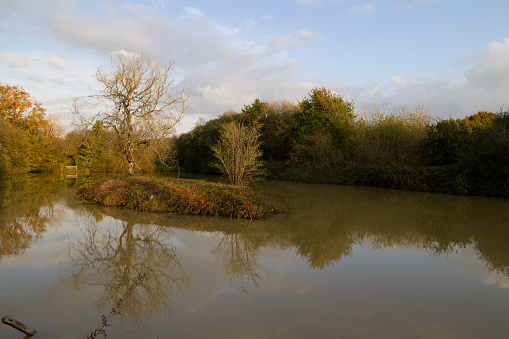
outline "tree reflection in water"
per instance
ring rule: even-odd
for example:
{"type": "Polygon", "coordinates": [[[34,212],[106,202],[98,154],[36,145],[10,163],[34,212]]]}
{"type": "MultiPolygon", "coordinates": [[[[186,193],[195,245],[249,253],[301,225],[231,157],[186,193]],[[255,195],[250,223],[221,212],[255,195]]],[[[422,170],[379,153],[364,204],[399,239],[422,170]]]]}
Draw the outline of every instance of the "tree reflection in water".
{"type": "Polygon", "coordinates": [[[258,287],[258,282],[260,279],[258,259],[260,250],[251,239],[249,239],[242,233],[224,233],[222,239],[211,253],[218,258],[222,265],[225,276],[232,282],[236,283],[247,293],[246,287],[251,282],[258,287]]]}
{"type": "Polygon", "coordinates": [[[33,242],[42,237],[42,234],[46,232],[46,227],[50,219],[46,212],[51,212],[51,207],[46,211],[43,209],[32,209],[23,214],[3,223],[0,227],[0,261],[3,256],[16,255],[22,255],[30,246],[33,242]]]}
{"type": "Polygon", "coordinates": [[[132,222],[113,219],[111,224],[97,223],[91,212],[84,225],[79,225],[83,234],[83,239],[70,239],[68,245],[68,253],[71,262],[66,275],[72,280],[77,288],[84,285],[101,287],[102,291],[97,303],[98,310],[102,312],[120,306],[120,323],[127,321],[139,329],[152,315],[166,316],[170,313],[173,295],[187,292],[189,288],[187,276],[184,268],[178,258],[178,250],[170,244],[171,232],[169,228],[148,224],[139,224],[132,222]],[[117,305],[119,300],[123,301],[121,305],[117,305]]]}
{"type": "Polygon", "coordinates": [[[58,223],[59,215],[63,206],[59,204],[59,199],[66,196],[66,189],[61,182],[57,182],[54,178],[42,177],[19,176],[0,180],[0,262],[4,256],[21,255],[36,241],[41,238],[47,231],[48,226],[58,223]]]}

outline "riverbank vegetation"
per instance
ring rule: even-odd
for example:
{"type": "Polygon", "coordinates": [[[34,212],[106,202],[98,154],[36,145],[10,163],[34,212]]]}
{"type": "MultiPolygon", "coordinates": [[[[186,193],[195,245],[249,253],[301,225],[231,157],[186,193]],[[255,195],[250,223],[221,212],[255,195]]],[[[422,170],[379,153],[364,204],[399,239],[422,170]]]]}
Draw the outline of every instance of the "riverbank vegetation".
{"type": "Polygon", "coordinates": [[[379,105],[355,108],[354,103],[324,88],[315,88],[299,102],[266,102],[256,99],[239,112],[229,111],[215,119],[197,124],[191,131],[178,136],[170,135],[150,140],[150,146],[131,150],[135,165],[126,160],[124,144],[119,141],[120,136],[112,128],[100,121],[88,126],[77,127],[65,134],[59,132],[58,123],[47,116],[44,108],[19,86],[0,85],[0,175],[44,171],[61,171],[66,166],[77,166],[79,171],[92,172],[126,172],[133,169],[137,173],[176,170],[190,172],[219,174],[218,159],[213,150],[219,145],[221,131],[232,121],[247,130],[258,130],[256,142],[261,153],[262,171],[271,178],[320,183],[373,186],[408,190],[502,197],[509,198],[509,109],[496,112],[479,112],[466,118],[433,120],[428,116],[425,108],[390,107],[379,105]]]}
{"type": "Polygon", "coordinates": [[[324,88],[311,90],[308,96],[298,103],[281,102],[269,103],[257,99],[239,113],[228,112],[218,118],[196,126],[193,130],[178,137],[177,152],[181,167],[187,171],[194,172],[215,173],[214,168],[209,165],[215,161],[210,146],[215,143],[224,124],[234,121],[259,129],[265,167],[270,176],[277,179],[322,183],[372,186],[409,190],[502,197],[509,198],[509,111],[491,112],[479,112],[463,119],[431,120],[424,107],[409,108],[378,105],[367,106],[355,111],[353,101],[348,101],[324,88]]]}
{"type": "Polygon", "coordinates": [[[217,216],[250,219],[261,219],[271,214],[278,212],[278,208],[262,195],[244,187],[208,182],[200,180],[180,179],[160,179],[144,177],[120,177],[96,182],[81,189],[80,193],[87,202],[113,207],[123,207],[137,210],[181,214],[217,216]]]}

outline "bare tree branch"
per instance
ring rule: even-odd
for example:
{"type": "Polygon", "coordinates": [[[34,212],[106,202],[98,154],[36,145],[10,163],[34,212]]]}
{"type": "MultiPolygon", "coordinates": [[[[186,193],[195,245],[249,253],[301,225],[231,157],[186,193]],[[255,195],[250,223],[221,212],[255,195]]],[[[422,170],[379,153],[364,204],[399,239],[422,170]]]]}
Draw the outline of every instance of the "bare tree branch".
{"type": "Polygon", "coordinates": [[[94,76],[100,85],[100,89],[95,90],[96,94],[73,99],[73,112],[77,118],[75,124],[84,127],[90,127],[97,121],[101,121],[105,128],[113,129],[117,135],[124,156],[127,162],[129,173],[133,174],[136,163],[135,152],[142,147],[150,147],[152,143],[173,136],[175,128],[187,111],[190,92],[188,88],[177,88],[174,84],[173,71],[173,61],[166,64],[160,59],[154,61],[142,52],[134,56],[127,56],[119,54],[111,58],[111,73],[106,72],[99,68],[94,76]]]}
{"type": "Polygon", "coordinates": [[[223,174],[228,176],[232,184],[240,186],[256,180],[261,177],[264,173],[262,168],[263,162],[260,158],[262,155],[259,138],[260,134],[256,127],[247,128],[238,122],[233,121],[224,125],[218,142],[212,149],[217,160],[217,162],[211,164],[220,170],[223,174]]]}

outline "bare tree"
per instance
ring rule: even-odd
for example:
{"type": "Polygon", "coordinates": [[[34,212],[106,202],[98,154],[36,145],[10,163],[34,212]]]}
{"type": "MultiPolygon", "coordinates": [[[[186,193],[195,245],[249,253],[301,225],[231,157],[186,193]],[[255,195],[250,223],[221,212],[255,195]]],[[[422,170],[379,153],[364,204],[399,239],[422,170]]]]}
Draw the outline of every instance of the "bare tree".
{"type": "Polygon", "coordinates": [[[261,142],[259,140],[260,133],[256,127],[247,127],[238,122],[233,121],[224,125],[221,132],[218,143],[211,147],[217,160],[212,165],[220,170],[223,174],[228,176],[232,184],[239,186],[258,179],[264,172],[262,169],[263,162],[260,158],[262,154],[260,147],[261,142]]]}
{"type": "Polygon", "coordinates": [[[136,166],[136,152],[145,148],[151,148],[160,141],[174,134],[174,128],[187,111],[190,92],[187,88],[176,88],[174,84],[173,71],[173,62],[163,63],[161,59],[153,60],[143,52],[132,55],[118,53],[111,58],[111,72],[108,73],[99,68],[94,76],[100,86],[96,93],[88,96],[75,98],[73,102],[73,113],[78,117],[76,125],[90,127],[97,121],[101,121],[104,127],[113,129],[116,133],[122,153],[127,162],[129,174],[133,174],[136,166]]]}

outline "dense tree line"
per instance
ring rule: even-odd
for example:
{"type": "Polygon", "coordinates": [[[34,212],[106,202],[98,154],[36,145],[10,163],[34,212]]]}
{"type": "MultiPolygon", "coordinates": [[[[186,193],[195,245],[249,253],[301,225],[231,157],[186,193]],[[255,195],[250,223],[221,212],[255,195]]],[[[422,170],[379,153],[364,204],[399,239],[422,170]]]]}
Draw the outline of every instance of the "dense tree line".
{"type": "Polygon", "coordinates": [[[191,131],[178,137],[177,150],[180,165],[184,170],[192,172],[215,173],[213,153],[211,147],[217,142],[222,126],[232,121],[257,128],[260,132],[261,147],[266,169],[272,178],[310,182],[372,186],[425,191],[505,197],[509,197],[509,111],[496,113],[480,112],[464,119],[452,119],[433,121],[422,106],[411,110],[405,107],[390,108],[374,104],[355,112],[353,101],[348,101],[324,88],[316,88],[298,103],[281,102],[269,103],[256,99],[239,113],[230,111],[217,118],[198,125],[191,131]]]}
{"type": "MultiPolygon", "coordinates": [[[[270,103],[256,99],[239,112],[229,111],[215,119],[197,124],[194,129],[177,137],[158,138],[151,141],[151,147],[133,151],[138,172],[149,172],[179,169],[189,172],[218,173],[213,147],[218,144],[221,132],[228,123],[235,122],[258,131],[265,171],[271,178],[322,183],[374,186],[411,190],[504,197],[509,197],[509,111],[492,112],[479,112],[463,119],[447,119],[432,121],[422,106],[414,109],[376,105],[355,109],[354,103],[324,88],[316,88],[300,101],[295,103],[283,101],[270,103]]],[[[124,145],[115,131],[97,120],[93,125],[73,129],[64,135],[59,133],[58,124],[47,116],[44,108],[19,86],[0,85],[0,176],[33,171],[61,171],[65,165],[76,165],[80,171],[101,172],[127,172],[129,165],[125,159],[124,145]]]]}

